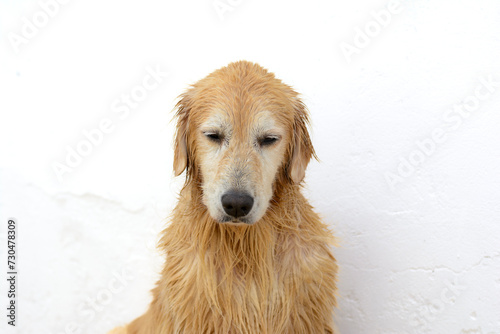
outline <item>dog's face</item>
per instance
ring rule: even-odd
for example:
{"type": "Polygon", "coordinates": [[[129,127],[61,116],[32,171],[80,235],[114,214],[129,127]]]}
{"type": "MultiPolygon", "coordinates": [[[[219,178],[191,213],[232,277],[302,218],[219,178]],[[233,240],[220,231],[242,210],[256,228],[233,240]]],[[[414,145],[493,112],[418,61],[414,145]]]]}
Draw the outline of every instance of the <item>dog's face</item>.
{"type": "Polygon", "coordinates": [[[213,218],[221,222],[233,222],[240,221],[251,224],[260,219],[264,214],[273,193],[273,184],[279,168],[283,164],[286,148],[290,134],[284,125],[275,117],[274,113],[268,110],[257,110],[250,112],[241,111],[234,113],[227,110],[214,110],[209,112],[206,119],[201,122],[197,136],[199,165],[202,177],[203,201],[213,218]]]}
{"type": "Polygon", "coordinates": [[[264,216],[279,183],[299,183],[303,179],[306,166],[314,153],[307,130],[307,113],[304,106],[294,91],[260,66],[246,62],[236,62],[214,72],[194,85],[182,96],[178,106],[178,117],[174,163],[174,169],[177,176],[187,167],[188,182],[198,182],[201,186],[203,203],[212,217],[220,223],[253,224],[264,216]]]}

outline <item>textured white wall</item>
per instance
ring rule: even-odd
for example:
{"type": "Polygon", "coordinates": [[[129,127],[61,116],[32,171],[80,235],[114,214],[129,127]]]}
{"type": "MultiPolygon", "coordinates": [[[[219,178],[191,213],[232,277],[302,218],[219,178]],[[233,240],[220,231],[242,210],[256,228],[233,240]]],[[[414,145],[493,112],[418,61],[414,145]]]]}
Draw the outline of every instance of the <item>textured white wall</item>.
{"type": "Polygon", "coordinates": [[[245,59],[259,62],[302,93],[313,117],[313,143],[322,162],[309,165],[307,195],[340,239],[335,253],[340,265],[338,323],[343,334],[462,333],[500,334],[500,3],[496,0],[336,1],[291,1],[267,2],[262,0],[146,1],[39,1],[0,1],[0,154],[1,305],[5,305],[6,218],[13,216],[19,221],[19,327],[8,327],[2,310],[0,332],[29,334],[102,333],[121,322],[133,319],[144,311],[162,262],[154,245],[172,207],[182,180],[172,178],[172,109],[177,95],[193,82],[231,61],[245,59]],[[79,160],[72,156],[59,181],[53,164],[64,164],[71,149],[88,154],[79,160]],[[96,142],[88,146],[85,133],[96,142]]]}

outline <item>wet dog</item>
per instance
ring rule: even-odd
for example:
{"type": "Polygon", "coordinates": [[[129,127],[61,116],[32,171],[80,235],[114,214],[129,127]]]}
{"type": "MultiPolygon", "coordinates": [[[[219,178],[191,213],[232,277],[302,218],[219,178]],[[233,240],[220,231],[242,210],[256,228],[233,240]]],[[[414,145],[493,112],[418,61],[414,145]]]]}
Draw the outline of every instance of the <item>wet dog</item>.
{"type": "Polygon", "coordinates": [[[176,176],[186,172],[186,180],[169,225],[163,232],[160,247],[167,259],[161,277],[153,291],[153,300],[147,312],[125,327],[115,329],[113,333],[143,334],[206,333],[256,334],[299,333],[309,334],[334,333],[333,314],[335,302],[337,264],[329,249],[334,238],[300,191],[308,162],[315,154],[308,131],[308,111],[295,91],[259,65],[241,60],[217,70],[193,85],[180,97],[176,113],[177,129],[175,139],[174,169],[176,176]]]}

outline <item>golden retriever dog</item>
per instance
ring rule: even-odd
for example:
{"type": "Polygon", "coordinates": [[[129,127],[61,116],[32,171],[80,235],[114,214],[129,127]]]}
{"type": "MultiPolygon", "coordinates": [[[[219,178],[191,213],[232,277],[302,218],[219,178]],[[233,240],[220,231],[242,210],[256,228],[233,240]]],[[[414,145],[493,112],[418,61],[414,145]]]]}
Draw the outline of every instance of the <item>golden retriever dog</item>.
{"type": "Polygon", "coordinates": [[[110,333],[145,334],[259,334],[298,333],[309,334],[334,333],[333,312],[336,301],[336,281],[337,265],[330,248],[334,240],[331,233],[302,194],[301,187],[307,165],[315,154],[308,131],[309,116],[305,106],[294,90],[258,64],[240,61],[215,71],[189,88],[177,102],[174,165],[175,176],[186,171],[186,180],[168,226],[163,232],[159,246],[164,254],[166,262],[156,287],[152,290],[153,299],[147,312],[126,326],[116,329],[110,333]]]}

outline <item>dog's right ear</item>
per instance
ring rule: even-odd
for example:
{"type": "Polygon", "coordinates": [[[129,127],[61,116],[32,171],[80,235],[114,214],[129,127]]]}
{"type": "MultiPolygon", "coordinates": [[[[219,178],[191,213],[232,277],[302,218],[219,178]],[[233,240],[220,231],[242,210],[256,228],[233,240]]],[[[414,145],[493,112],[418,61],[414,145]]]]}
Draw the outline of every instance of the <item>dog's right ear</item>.
{"type": "Polygon", "coordinates": [[[188,119],[190,107],[190,99],[187,93],[180,95],[180,100],[177,102],[176,107],[177,110],[175,116],[177,122],[176,127],[176,132],[174,142],[174,163],[173,165],[175,176],[179,176],[188,166],[188,152],[187,141],[188,123],[188,119]]]}

